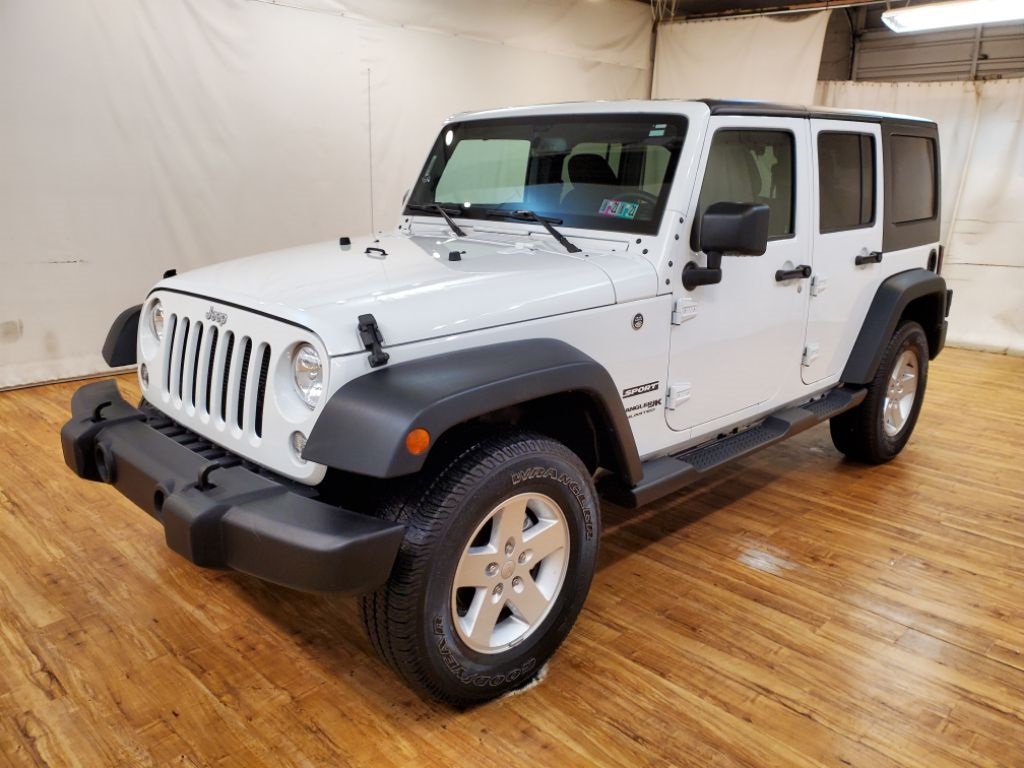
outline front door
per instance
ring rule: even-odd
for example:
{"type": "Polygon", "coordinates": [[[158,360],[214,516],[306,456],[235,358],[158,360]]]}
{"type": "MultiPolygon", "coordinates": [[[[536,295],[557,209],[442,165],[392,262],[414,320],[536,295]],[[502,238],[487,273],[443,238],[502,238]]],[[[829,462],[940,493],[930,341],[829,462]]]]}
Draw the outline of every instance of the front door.
{"type": "Polygon", "coordinates": [[[807,353],[802,370],[803,382],[810,384],[840,375],[873,298],[878,281],[882,244],[881,202],[882,188],[880,127],[876,124],[830,120],[811,120],[811,137],[815,158],[813,170],[818,190],[812,253],[814,271],[805,344],[807,353]]]}
{"type": "MultiPolygon", "coordinates": [[[[692,222],[713,202],[767,203],[771,211],[767,253],[758,257],[724,257],[722,265],[723,276],[720,284],[677,290],[666,403],[668,426],[677,431],[691,430],[694,438],[796,396],[802,388],[800,374],[809,280],[803,277],[779,275],[810,264],[810,181],[808,121],[801,118],[712,117],[697,176],[703,182],[691,201],[687,219],[692,222]]],[[[680,266],[690,260],[705,267],[705,255],[695,252],[695,243],[680,243],[680,266]]]]}

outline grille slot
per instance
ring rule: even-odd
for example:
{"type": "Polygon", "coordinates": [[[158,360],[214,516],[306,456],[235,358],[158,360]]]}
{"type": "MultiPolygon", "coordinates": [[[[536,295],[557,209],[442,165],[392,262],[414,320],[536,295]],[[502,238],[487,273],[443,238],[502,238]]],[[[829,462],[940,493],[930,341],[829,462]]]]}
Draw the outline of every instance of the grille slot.
{"type": "Polygon", "coordinates": [[[225,333],[226,341],[226,350],[224,355],[221,392],[220,402],[220,417],[221,421],[226,421],[228,393],[228,384],[231,371],[231,365],[234,347],[234,334],[229,331],[225,333]]]}
{"type": "Polygon", "coordinates": [[[211,326],[211,338],[210,349],[205,379],[205,413],[210,415],[211,409],[211,396],[213,380],[213,374],[219,334],[217,326],[211,326]]]}
{"type": "Polygon", "coordinates": [[[190,322],[188,318],[183,318],[181,326],[180,340],[176,339],[175,354],[178,363],[174,366],[177,371],[176,391],[172,394],[179,398],[183,398],[183,392],[184,376],[186,367],[185,360],[185,354],[188,347],[189,334],[190,330],[190,322]]]}
{"type": "Polygon", "coordinates": [[[263,414],[270,361],[271,349],[269,345],[263,345],[262,350],[262,357],[260,365],[255,405],[255,433],[258,437],[262,437],[263,414]]]}
{"type": "Polygon", "coordinates": [[[199,380],[202,343],[204,332],[204,325],[197,321],[196,326],[195,340],[191,354],[193,359],[191,384],[188,404],[196,408],[197,404],[196,398],[197,392],[197,385],[199,380]]]}
{"type": "Polygon", "coordinates": [[[164,357],[165,383],[165,389],[170,392],[172,377],[172,362],[177,323],[177,315],[172,313],[166,322],[164,347],[163,351],[164,357]]]}
{"type": "Polygon", "coordinates": [[[236,425],[240,428],[244,428],[245,425],[243,419],[245,407],[245,398],[248,379],[248,370],[251,357],[252,346],[252,342],[250,338],[246,338],[244,342],[238,391],[238,397],[236,425]]]}

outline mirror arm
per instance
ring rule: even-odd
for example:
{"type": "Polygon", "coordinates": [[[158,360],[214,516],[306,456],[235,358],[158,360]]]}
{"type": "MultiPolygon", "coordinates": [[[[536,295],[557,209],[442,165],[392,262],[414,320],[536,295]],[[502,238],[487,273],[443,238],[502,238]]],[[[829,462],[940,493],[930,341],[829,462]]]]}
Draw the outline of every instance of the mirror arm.
{"type": "Polygon", "coordinates": [[[691,291],[700,286],[720,283],[722,279],[722,271],[721,267],[722,253],[718,251],[710,251],[706,253],[707,261],[707,267],[701,267],[695,262],[691,261],[684,267],[682,275],[682,282],[685,289],[691,291]]]}

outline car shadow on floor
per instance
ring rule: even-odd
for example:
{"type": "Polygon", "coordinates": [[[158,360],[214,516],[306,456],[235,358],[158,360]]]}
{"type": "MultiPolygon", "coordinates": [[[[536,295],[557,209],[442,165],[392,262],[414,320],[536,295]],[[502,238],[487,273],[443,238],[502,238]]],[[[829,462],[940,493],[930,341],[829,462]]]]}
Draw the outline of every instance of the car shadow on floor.
{"type": "MultiPolygon", "coordinates": [[[[744,459],[713,472],[692,485],[640,509],[628,509],[602,502],[602,550],[597,570],[605,570],[655,544],[676,535],[714,515],[729,514],[730,508],[752,503],[751,497],[774,483],[790,480],[798,482],[800,473],[828,471],[859,473],[858,466],[839,459],[825,443],[828,437],[797,439],[804,444],[780,447],[759,456],[744,459]],[[794,460],[799,460],[799,468],[794,470],[794,460]]],[[[409,707],[424,719],[452,709],[420,698],[406,687],[390,669],[376,657],[362,629],[357,597],[303,593],[236,573],[228,582],[240,598],[294,641],[297,654],[315,659],[340,686],[356,685],[361,693],[394,705],[397,694],[400,706],[409,707]]]]}

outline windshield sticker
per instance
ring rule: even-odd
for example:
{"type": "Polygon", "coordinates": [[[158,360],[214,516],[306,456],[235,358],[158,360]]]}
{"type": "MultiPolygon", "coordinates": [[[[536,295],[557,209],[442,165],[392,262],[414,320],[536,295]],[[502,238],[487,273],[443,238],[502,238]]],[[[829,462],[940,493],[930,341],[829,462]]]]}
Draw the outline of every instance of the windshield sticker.
{"type": "Polygon", "coordinates": [[[635,218],[639,207],[639,203],[615,200],[604,199],[599,210],[599,215],[622,218],[631,220],[635,218]]]}
{"type": "Polygon", "coordinates": [[[667,124],[654,124],[649,133],[649,137],[657,137],[664,136],[667,128],[667,124]]]}

